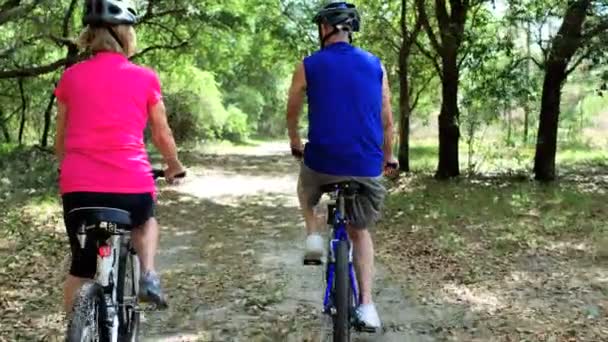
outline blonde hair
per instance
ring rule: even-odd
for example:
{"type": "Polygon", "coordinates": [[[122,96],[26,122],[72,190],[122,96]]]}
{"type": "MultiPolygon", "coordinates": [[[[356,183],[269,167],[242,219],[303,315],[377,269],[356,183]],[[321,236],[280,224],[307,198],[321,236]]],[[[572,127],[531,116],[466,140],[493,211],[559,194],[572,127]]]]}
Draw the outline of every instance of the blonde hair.
{"type": "Polygon", "coordinates": [[[92,27],[88,26],[80,35],[78,45],[83,49],[87,49],[93,52],[112,52],[121,53],[129,58],[134,55],[136,51],[136,34],[134,28],[128,25],[119,25],[108,28],[92,27]],[[110,33],[108,29],[112,29],[124,47],[124,50],[110,33]]]}

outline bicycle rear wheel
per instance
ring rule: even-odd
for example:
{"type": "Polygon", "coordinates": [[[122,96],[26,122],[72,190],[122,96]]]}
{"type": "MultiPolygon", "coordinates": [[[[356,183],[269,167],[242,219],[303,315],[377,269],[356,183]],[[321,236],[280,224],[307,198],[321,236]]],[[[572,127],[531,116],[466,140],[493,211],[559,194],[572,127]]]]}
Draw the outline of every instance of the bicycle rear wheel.
{"type": "Polygon", "coordinates": [[[66,339],[67,342],[109,342],[110,340],[106,324],[107,310],[104,297],[103,289],[99,284],[92,282],[87,282],[80,289],[75,302],[67,328],[66,339]]]}
{"type": "Polygon", "coordinates": [[[350,323],[352,299],[349,275],[349,247],[347,241],[338,241],[336,249],[334,292],[334,300],[336,311],[333,317],[333,326],[334,342],[346,342],[350,341],[350,323]]]}
{"type": "Polygon", "coordinates": [[[119,265],[118,270],[117,299],[119,306],[119,331],[120,341],[131,342],[135,342],[139,340],[140,322],[140,313],[138,309],[139,280],[140,272],[139,260],[136,254],[132,253],[126,245],[121,246],[119,265]]]}

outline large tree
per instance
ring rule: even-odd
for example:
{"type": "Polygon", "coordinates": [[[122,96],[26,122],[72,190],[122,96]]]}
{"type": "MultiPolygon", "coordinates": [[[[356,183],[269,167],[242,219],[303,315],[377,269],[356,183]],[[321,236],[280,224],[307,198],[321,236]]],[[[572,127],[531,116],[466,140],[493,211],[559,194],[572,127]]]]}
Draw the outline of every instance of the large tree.
{"type": "Polygon", "coordinates": [[[435,75],[428,72],[429,66],[426,60],[418,58],[415,43],[422,28],[421,22],[415,10],[415,2],[411,0],[394,0],[392,1],[369,1],[363,6],[365,31],[363,35],[364,47],[371,50],[380,56],[389,74],[389,78],[398,86],[399,95],[398,99],[399,109],[399,141],[398,157],[401,171],[410,172],[410,121],[413,112],[416,108],[423,93],[435,75]]]}
{"type": "Polygon", "coordinates": [[[421,22],[433,50],[426,49],[422,44],[418,44],[418,48],[433,62],[442,83],[442,107],[438,118],[439,130],[439,160],[436,175],[438,179],[445,179],[455,177],[460,174],[459,159],[459,142],[460,136],[459,121],[460,113],[458,103],[459,99],[458,95],[459,89],[460,69],[468,53],[467,49],[462,49],[464,45],[467,21],[469,16],[473,17],[470,26],[475,27],[475,15],[482,7],[486,0],[435,0],[431,6],[425,0],[416,0],[417,8],[421,22]],[[434,9],[434,16],[429,16],[427,12],[429,8],[434,9]]]}
{"type": "Polygon", "coordinates": [[[555,179],[556,175],[555,163],[562,88],[569,75],[583,62],[599,56],[605,49],[606,39],[605,35],[608,30],[608,1],[578,0],[561,5],[566,7],[561,25],[557,33],[552,39],[549,48],[544,50],[544,60],[543,67],[545,74],[542,95],[540,116],[535,159],[534,164],[534,171],[536,179],[542,181],[550,181],[555,179]]]}
{"type": "MultiPolygon", "coordinates": [[[[75,44],[74,39],[82,28],[81,22],[83,1],[71,0],[46,1],[42,0],[8,0],[0,1],[0,93],[5,94],[0,100],[4,109],[0,115],[0,129],[7,132],[4,137],[9,140],[11,127],[19,131],[19,139],[22,143],[28,131],[38,131],[40,145],[47,146],[50,139],[50,130],[52,126],[54,102],[53,88],[62,70],[86,57],[85,52],[81,52],[75,44]],[[28,111],[32,113],[45,113],[40,116],[30,116],[29,120],[25,119],[28,111]],[[19,121],[15,120],[17,111],[21,113],[19,121]]],[[[152,61],[155,67],[165,64],[175,63],[166,51],[181,49],[187,46],[191,39],[210,27],[227,27],[236,21],[234,17],[217,8],[209,9],[213,5],[207,3],[180,0],[170,1],[149,0],[141,3],[141,19],[137,27],[141,49],[132,59],[147,64],[152,61]]]]}

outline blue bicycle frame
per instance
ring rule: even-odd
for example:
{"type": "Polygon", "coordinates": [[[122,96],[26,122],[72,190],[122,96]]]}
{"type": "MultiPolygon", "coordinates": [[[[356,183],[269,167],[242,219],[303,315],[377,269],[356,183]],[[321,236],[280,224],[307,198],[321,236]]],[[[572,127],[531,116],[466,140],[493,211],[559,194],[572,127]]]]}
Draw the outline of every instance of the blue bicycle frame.
{"type": "MultiPolygon", "coordinates": [[[[333,229],[333,237],[330,242],[328,266],[327,271],[327,285],[324,298],[324,312],[329,314],[333,313],[334,305],[332,298],[332,292],[335,275],[335,259],[337,243],[341,241],[347,241],[349,245],[349,275],[353,298],[354,307],[359,306],[359,301],[357,281],[354,269],[351,243],[349,239],[346,227],[347,222],[344,214],[345,210],[344,197],[341,190],[336,190],[335,195],[337,203],[333,213],[332,223],[333,229]]],[[[328,216],[332,214],[330,209],[328,216]]]]}

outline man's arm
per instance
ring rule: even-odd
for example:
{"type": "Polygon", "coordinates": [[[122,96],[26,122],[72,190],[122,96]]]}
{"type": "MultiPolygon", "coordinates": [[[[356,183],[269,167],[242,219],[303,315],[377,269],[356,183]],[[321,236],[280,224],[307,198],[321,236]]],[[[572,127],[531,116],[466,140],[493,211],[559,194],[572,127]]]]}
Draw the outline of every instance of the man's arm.
{"type": "Polygon", "coordinates": [[[291,87],[289,91],[287,107],[287,116],[286,114],[288,132],[292,148],[303,149],[298,127],[300,114],[302,109],[305,96],[306,82],[304,64],[300,63],[293,74],[291,87]]]}
{"type": "Polygon", "coordinates": [[[394,125],[392,108],[391,101],[391,95],[389,83],[387,73],[385,68],[382,64],[383,77],[382,98],[383,96],[382,111],[382,118],[384,134],[384,142],[383,146],[384,154],[384,158],[386,162],[394,162],[393,149],[393,129],[394,125]]]}

